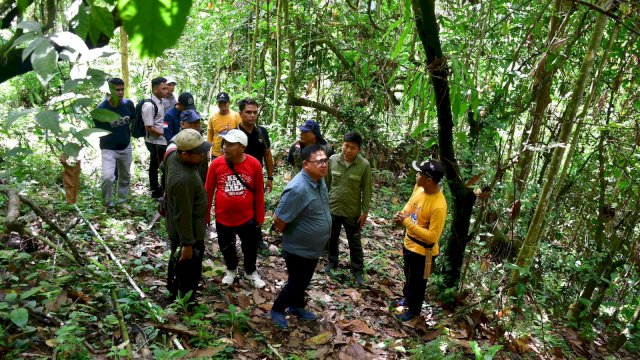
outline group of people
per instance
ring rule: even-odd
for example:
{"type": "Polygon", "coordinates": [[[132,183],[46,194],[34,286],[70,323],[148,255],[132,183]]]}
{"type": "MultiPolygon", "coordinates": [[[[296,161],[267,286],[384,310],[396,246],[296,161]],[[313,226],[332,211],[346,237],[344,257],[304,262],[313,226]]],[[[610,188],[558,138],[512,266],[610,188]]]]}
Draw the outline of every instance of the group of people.
{"type": "MultiPolygon", "coordinates": [[[[208,120],[206,140],[201,133],[201,119],[190,92],[183,92],[176,99],[173,93],[176,83],[174,79],[159,77],[151,80],[152,96],[141,102],[139,115],[131,101],[124,98],[124,82],[117,78],[108,79],[110,94],[97,107],[120,114],[118,121],[106,122],[94,119],[96,126],[111,131],[100,139],[102,162],[102,201],[105,206],[112,207],[126,200],[130,186],[131,144],[130,123],[140,115],[146,130],[145,144],[150,154],[149,185],[152,198],[162,198],[166,208],[166,225],[171,247],[167,287],[173,297],[188,295],[194,302],[201,276],[207,230],[211,223],[212,206],[219,247],[226,267],[221,283],[231,287],[239,276],[236,236],[240,239],[243,256],[243,278],[254,287],[263,288],[266,284],[257,270],[257,254],[262,242],[262,226],[265,222],[265,194],[273,189],[274,162],[268,130],[258,124],[259,104],[253,99],[240,99],[237,112],[230,109],[231,97],[223,91],[216,96],[218,110],[208,120]],[[114,204],[113,190],[117,175],[117,200],[114,204]],[[160,167],[165,170],[158,181],[160,167]]],[[[369,214],[373,186],[371,165],[361,154],[363,137],[355,131],[344,134],[340,152],[336,153],[323,137],[318,122],[307,119],[299,128],[301,137],[290,147],[287,159],[294,176],[282,192],[273,216],[273,229],[282,234],[282,255],[287,266],[288,280],[271,307],[270,316],[277,328],[288,329],[286,312],[303,320],[315,320],[317,316],[306,308],[305,293],[320,259],[328,253],[325,273],[339,267],[339,237],[343,227],[349,244],[351,273],[357,285],[365,284],[364,254],[360,236],[369,214]]],[[[445,224],[447,205],[439,184],[444,175],[443,166],[435,159],[413,164],[417,174],[413,194],[403,210],[394,215],[393,223],[406,228],[404,243],[404,269],[406,280],[400,305],[408,308],[398,318],[404,321],[419,316],[434,256],[438,255],[438,242],[445,224]]]]}

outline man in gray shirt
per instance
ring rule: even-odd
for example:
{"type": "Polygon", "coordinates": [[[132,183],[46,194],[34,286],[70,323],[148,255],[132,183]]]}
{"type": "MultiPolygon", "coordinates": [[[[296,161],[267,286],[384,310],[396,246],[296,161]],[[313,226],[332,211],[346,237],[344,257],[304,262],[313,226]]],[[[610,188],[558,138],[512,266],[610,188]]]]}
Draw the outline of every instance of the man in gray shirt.
{"type": "Polygon", "coordinates": [[[323,179],[328,173],[328,159],[323,149],[317,143],[304,147],[301,153],[303,169],[289,183],[284,190],[279,204],[274,215],[274,225],[276,230],[283,233],[283,251],[288,273],[288,279],[287,283],[274,302],[270,315],[275,326],[282,329],[288,329],[284,311],[288,308],[289,313],[303,320],[311,321],[316,319],[316,315],[305,309],[305,291],[310,282],[319,259],[326,251],[326,246],[329,240],[331,227],[331,216],[328,205],[328,193],[326,185],[323,179]]]}
{"type": "Polygon", "coordinates": [[[143,104],[141,110],[146,132],[145,139],[145,144],[150,154],[149,177],[149,184],[152,198],[158,198],[162,197],[163,193],[158,180],[158,170],[166,150],[167,142],[164,136],[164,108],[161,100],[166,97],[168,92],[166,78],[158,77],[152,80],[152,89],[151,102],[147,101],[143,104]]]}

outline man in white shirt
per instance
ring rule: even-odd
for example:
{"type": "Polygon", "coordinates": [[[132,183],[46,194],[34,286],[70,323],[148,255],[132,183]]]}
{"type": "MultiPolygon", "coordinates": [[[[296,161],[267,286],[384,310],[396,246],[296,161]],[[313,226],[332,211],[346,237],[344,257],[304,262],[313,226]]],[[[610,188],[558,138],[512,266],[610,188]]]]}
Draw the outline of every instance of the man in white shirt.
{"type": "Polygon", "coordinates": [[[150,191],[153,198],[157,198],[162,197],[163,193],[158,180],[158,170],[166,149],[167,142],[164,136],[164,108],[161,100],[166,97],[168,92],[167,82],[166,78],[158,77],[152,80],[152,89],[151,102],[147,101],[142,105],[141,111],[146,131],[145,140],[145,144],[150,153],[149,178],[150,191]]]}

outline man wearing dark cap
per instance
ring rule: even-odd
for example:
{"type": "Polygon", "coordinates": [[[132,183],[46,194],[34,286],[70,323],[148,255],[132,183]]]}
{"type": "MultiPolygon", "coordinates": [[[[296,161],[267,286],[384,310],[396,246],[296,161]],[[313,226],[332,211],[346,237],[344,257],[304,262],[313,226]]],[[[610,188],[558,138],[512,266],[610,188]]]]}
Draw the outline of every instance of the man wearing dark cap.
{"type": "Polygon", "coordinates": [[[207,140],[213,144],[211,151],[211,155],[212,159],[221,155],[222,145],[222,140],[218,135],[223,135],[231,129],[235,129],[241,120],[240,115],[236,112],[230,109],[230,98],[228,93],[224,92],[220,92],[216,97],[217,104],[219,111],[215,113],[210,117],[207,128],[207,140]]]}
{"type": "Polygon", "coordinates": [[[205,189],[196,167],[200,163],[205,159],[212,145],[205,141],[198,131],[191,129],[184,129],[175,138],[176,150],[168,155],[166,164],[167,176],[166,180],[167,210],[167,232],[171,242],[171,253],[169,262],[167,287],[174,297],[178,295],[183,297],[191,290],[191,301],[195,300],[198,283],[201,277],[203,256],[205,245],[207,201],[205,189]]]}
{"type": "Polygon", "coordinates": [[[447,204],[439,184],[444,175],[444,169],[441,163],[435,160],[427,160],[420,163],[414,161],[412,165],[417,172],[416,183],[412,195],[402,211],[395,214],[393,220],[395,224],[406,228],[403,250],[404,270],[406,280],[403,290],[404,298],[398,302],[400,306],[407,307],[408,311],[396,316],[400,321],[408,321],[420,315],[422,305],[425,295],[427,281],[431,273],[433,257],[439,255],[439,239],[444,228],[447,214],[447,204]]]}
{"type": "Polygon", "coordinates": [[[302,168],[301,150],[306,146],[312,144],[318,144],[330,158],[334,153],[332,146],[324,139],[321,133],[319,124],[312,119],[310,119],[305,121],[302,125],[298,127],[300,131],[300,138],[290,147],[287,159],[287,161],[292,167],[292,176],[295,176],[302,168]]]}
{"type": "MultiPolygon", "coordinates": [[[[199,113],[194,109],[190,109],[180,112],[180,131],[187,129],[192,129],[200,132],[201,128],[201,118],[199,113]]],[[[197,165],[197,168],[202,180],[203,184],[205,182],[208,169],[208,162],[206,157],[204,160],[197,165]]],[[[175,151],[177,149],[175,142],[177,134],[171,139],[164,156],[164,164],[166,164],[166,159],[171,152],[175,151]]],[[[164,182],[164,176],[163,178],[163,184],[164,182]]],[[[165,172],[166,175],[166,169],[165,172]]]]}
{"type": "Polygon", "coordinates": [[[171,141],[171,140],[180,130],[180,115],[183,111],[188,110],[195,110],[194,97],[188,92],[181,93],[175,106],[171,108],[165,113],[164,118],[164,135],[167,141],[171,141]]]}

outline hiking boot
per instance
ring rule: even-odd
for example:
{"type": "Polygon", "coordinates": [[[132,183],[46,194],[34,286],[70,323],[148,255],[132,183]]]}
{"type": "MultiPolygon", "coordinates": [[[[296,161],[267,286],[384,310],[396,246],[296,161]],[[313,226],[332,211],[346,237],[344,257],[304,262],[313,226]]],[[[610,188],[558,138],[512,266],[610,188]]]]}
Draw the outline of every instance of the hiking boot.
{"type": "Polygon", "coordinates": [[[253,287],[258,288],[258,289],[262,288],[266,285],[264,281],[261,278],[257,271],[252,272],[254,273],[244,275],[244,279],[247,280],[252,283],[253,287]]]}
{"type": "Polygon", "coordinates": [[[284,330],[288,330],[288,324],[285,317],[285,314],[277,311],[271,310],[270,312],[270,316],[273,324],[278,328],[284,330]]]}
{"type": "Polygon", "coordinates": [[[224,276],[222,280],[222,284],[229,286],[232,286],[234,282],[237,275],[237,271],[235,270],[226,270],[225,276],[224,276]]]}
{"type": "Polygon", "coordinates": [[[419,315],[415,314],[412,313],[408,311],[406,312],[401,314],[395,315],[396,318],[402,322],[406,322],[411,320],[417,317],[419,315]]]}
{"type": "Polygon", "coordinates": [[[289,314],[295,315],[297,317],[302,320],[307,321],[313,321],[317,319],[317,316],[313,313],[309,311],[304,308],[300,307],[301,308],[289,308],[288,310],[289,314]]]}
{"type": "Polygon", "coordinates": [[[337,264],[336,264],[330,262],[323,268],[323,272],[325,273],[328,273],[333,270],[337,269],[337,264]]]}

